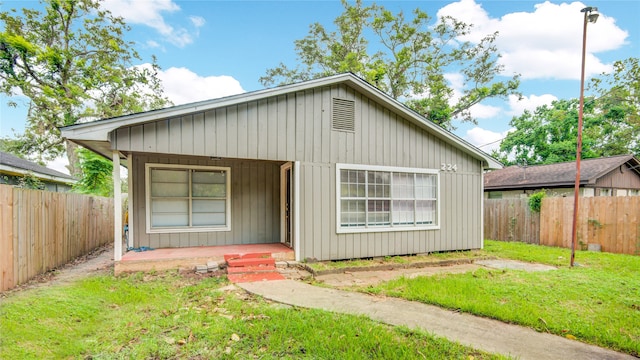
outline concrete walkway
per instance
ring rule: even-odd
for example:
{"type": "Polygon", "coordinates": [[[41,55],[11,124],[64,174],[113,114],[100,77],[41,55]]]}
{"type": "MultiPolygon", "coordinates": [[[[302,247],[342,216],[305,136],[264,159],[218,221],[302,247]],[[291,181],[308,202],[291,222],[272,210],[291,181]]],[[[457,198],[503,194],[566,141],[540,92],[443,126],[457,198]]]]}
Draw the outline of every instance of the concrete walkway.
{"type": "Polygon", "coordinates": [[[493,353],[498,353],[522,359],[544,360],[549,359],[595,359],[599,360],[616,359],[637,359],[629,355],[620,353],[545,333],[540,333],[528,328],[503,323],[498,321],[450,311],[437,307],[395,298],[377,297],[359,293],[319,287],[292,280],[282,280],[236,284],[240,287],[249,292],[277,302],[300,307],[321,309],[338,313],[364,315],[374,320],[393,325],[402,325],[412,328],[419,328],[438,336],[478,349],[493,353]]]}

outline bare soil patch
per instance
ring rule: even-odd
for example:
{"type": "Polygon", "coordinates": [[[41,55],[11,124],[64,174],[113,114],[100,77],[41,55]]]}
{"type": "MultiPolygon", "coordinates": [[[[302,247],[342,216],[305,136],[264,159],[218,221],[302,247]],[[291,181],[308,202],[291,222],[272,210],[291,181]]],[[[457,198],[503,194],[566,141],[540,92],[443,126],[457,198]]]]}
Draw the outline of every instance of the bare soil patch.
{"type": "Polygon", "coordinates": [[[28,282],[7,291],[0,293],[0,297],[6,297],[13,293],[46,286],[51,286],[74,281],[92,274],[113,272],[113,245],[111,244],[96,248],[86,255],[81,256],[62,266],[37,276],[28,282]]]}

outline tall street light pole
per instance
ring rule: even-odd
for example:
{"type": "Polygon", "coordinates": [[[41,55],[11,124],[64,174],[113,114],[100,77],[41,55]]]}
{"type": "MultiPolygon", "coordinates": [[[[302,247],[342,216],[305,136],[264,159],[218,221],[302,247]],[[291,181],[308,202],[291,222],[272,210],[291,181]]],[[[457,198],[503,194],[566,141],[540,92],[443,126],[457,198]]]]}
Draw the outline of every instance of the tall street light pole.
{"type": "Polygon", "coordinates": [[[575,252],[577,237],[577,222],[579,207],[580,166],[582,146],[582,129],[583,125],[584,93],[585,65],[586,50],[587,24],[596,22],[599,15],[596,7],[586,7],[581,10],[584,14],[583,32],[582,53],[581,76],[580,89],[579,108],[577,136],[576,163],[576,174],[574,192],[574,204],[573,223],[572,234],[571,255],[570,266],[574,267],[575,252]]]}

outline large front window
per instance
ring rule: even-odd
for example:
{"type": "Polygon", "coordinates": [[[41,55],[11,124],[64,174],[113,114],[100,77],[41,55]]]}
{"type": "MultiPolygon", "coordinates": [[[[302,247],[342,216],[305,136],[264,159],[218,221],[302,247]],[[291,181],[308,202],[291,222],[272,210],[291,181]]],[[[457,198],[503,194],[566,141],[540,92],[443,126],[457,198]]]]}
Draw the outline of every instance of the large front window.
{"type": "Polygon", "coordinates": [[[338,232],[380,231],[381,229],[392,230],[405,230],[431,228],[438,228],[438,170],[400,168],[337,164],[338,190],[337,208],[338,216],[338,232]]]}
{"type": "Polygon", "coordinates": [[[146,164],[147,232],[160,232],[226,230],[230,230],[230,173],[229,168],[159,164],[146,164]]]}

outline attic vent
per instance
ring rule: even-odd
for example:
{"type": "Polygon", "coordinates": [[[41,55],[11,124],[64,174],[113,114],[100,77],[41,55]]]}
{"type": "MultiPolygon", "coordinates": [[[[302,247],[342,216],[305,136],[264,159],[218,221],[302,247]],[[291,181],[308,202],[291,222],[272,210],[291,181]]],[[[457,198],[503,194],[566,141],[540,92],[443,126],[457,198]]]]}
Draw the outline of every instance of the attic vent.
{"type": "Polygon", "coordinates": [[[351,132],[355,131],[355,102],[350,100],[334,98],[332,100],[332,129],[339,131],[347,131],[351,132]]]}

